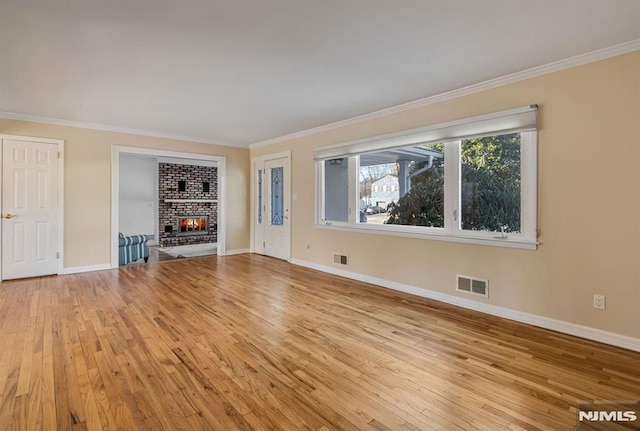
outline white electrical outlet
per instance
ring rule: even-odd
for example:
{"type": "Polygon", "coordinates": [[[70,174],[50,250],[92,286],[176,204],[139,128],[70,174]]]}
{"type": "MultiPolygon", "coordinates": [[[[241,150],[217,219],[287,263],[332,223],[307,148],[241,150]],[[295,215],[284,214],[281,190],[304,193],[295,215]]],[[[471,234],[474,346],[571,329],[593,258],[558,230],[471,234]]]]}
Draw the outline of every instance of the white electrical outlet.
{"type": "Polygon", "coordinates": [[[605,309],[605,296],[603,295],[594,294],[593,299],[593,308],[598,309],[605,309]]]}

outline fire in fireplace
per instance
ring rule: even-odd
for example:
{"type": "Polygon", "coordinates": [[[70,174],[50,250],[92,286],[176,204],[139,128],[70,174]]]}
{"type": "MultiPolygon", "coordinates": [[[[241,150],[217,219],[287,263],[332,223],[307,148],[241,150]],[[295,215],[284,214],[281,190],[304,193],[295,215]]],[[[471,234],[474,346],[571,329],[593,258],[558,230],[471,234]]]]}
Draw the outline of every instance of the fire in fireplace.
{"type": "Polygon", "coordinates": [[[205,215],[201,216],[190,216],[178,217],[178,236],[197,235],[203,235],[208,233],[208,216],[205,215]]]}

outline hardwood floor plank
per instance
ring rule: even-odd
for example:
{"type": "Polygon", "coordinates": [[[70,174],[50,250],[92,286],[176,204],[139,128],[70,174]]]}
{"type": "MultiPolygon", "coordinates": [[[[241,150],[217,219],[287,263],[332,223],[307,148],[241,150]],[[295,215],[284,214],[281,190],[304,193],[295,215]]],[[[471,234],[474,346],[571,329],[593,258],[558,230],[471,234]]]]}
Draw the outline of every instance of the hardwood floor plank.
{"type": "Polygon", "coordinates": [[[42,395],[42,403],[43,415],[42,424],[44,430],[56,430],[57,428],[56,393],[53,360],[53,356],[50,350],[45,349],[43,359],[43,370],[42,395]]]}
{"type": "Polygon", "coordinates": [[[220,258],[216,256],[132,266],[111,271],[2,282],[0,293],[0,429],[35,430],[409,430],[572,430],[576,424],[576,404],[581,399],[640,399],[640,354],[295,266],[255,254],[220,258]]]}

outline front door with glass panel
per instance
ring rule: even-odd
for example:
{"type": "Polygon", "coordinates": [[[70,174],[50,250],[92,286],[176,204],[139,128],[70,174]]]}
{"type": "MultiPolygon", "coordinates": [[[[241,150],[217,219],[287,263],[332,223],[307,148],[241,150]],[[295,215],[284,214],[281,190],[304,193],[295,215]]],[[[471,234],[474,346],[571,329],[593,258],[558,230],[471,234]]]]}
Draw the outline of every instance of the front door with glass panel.
{"type": "Polygon", "coordinates": [[[257,176],[257,212],[256,216],[257,230],[262,230],[262,235],[257,231],[256,239],[263,237],[262,247],[256,247],[256,252],[263,250],[263,254],[286,260],[290,260],[290,176],[289,157],[270,160],[265,160],[261,170],[258,165],[257,176]]]}

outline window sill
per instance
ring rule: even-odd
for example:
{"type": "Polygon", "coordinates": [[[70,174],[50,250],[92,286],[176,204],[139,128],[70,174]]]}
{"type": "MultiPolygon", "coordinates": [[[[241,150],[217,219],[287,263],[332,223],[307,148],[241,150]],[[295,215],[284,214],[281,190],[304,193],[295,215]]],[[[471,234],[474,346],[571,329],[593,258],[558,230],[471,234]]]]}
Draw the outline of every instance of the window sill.
{"type": "Polygon", "coordinates": [[[437,232],[435,229],[428,232],[419,232],[415,229],[430,229],[428,228],[418,228],[409,226],[392,229],[386,226],[376,225],[359,224],[355,225],[337,222],[332,222],[332,224],[314,224],[315,227],[321,229],[356,232],[380,235],[395,236],[449,242],[493,246],[529,250],[536,250],[538,243],[535,241],[527,240],[520,238],[495,238],[480,236],[464,236],[452,235],[445,232],[437,232]]]}

